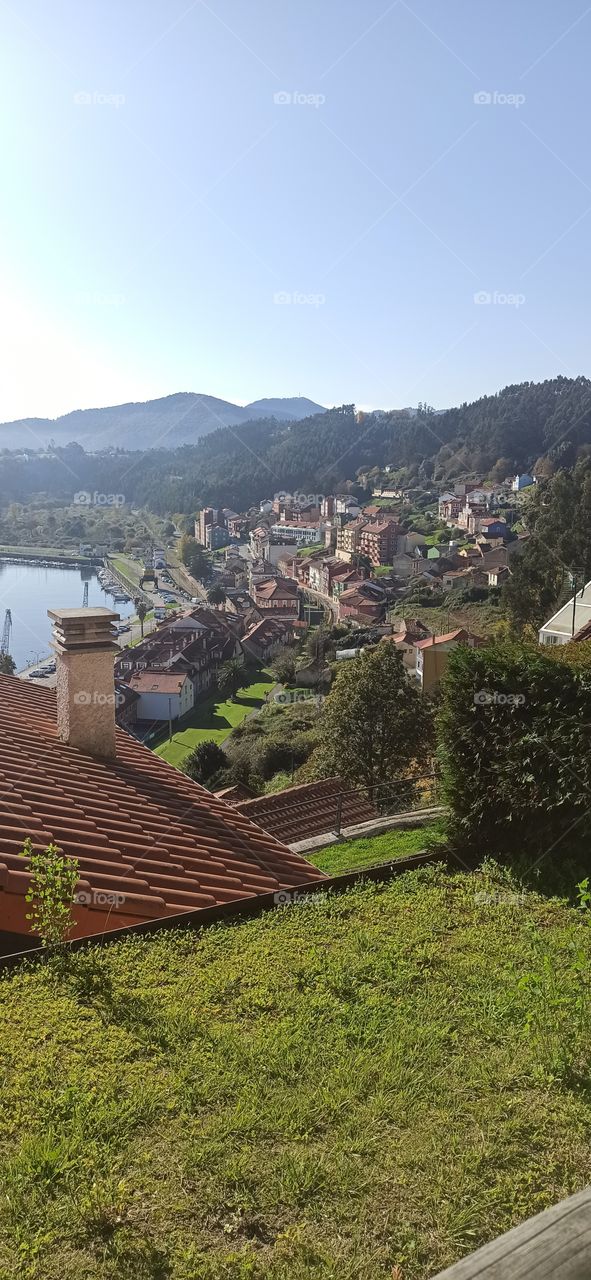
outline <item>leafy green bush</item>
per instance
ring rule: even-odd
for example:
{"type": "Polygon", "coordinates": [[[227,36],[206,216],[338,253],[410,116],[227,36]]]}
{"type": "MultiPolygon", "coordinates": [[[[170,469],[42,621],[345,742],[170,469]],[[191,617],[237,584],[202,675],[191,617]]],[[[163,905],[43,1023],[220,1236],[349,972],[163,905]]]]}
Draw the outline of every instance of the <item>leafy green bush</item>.
{"type": "Polygon", "coordinates": [[[460,646],[450,654],[439,718],[440,755],[443,772],[443,796],[449,806],[448,835],[451,845],[465,861],[478,861],[486,855],[517,866],[527,875],[544,876],[551,887],[571,889],[588,861],[588,824],[586,819],[591,793],[591,671],[573,669],[536,646],[499,645],[473,650],[460,646]]]}

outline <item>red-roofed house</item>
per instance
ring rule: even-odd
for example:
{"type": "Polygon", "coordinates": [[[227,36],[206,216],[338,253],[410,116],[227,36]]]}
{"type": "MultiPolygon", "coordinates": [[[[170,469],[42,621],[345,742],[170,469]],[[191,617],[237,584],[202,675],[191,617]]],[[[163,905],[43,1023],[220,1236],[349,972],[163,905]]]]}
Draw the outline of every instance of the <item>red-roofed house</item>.
{"type": "Polygon", "coordinates": [[[429,637],[415,642],[416,663],[415,672],[423,692],[427,692],[438,683],[447,666],[449,652],[460,644],[473,648],[485,646],[487,642],[480,637],[473,635],[461,627],[442,635],[429,637]]]}
{"type": "Polygon", "coordinates": [[[53,610],[57,676],[57,691],[34,686],[11,676],[0,676],[2,727],[0,738],[0,949],[17,950],[31,939],[25,897],[30,881],[28,860],[19,855],[28,836],[37,852],[54,841],[65,855],[78,859],[80,877],[75,907],[73,937],[89,936],[126,925],[193,910],[212,908],[324,879],[323,874],[234,809],[215,797],[115,726],[112,622],[119,616],[106,609],[53,610]]]}

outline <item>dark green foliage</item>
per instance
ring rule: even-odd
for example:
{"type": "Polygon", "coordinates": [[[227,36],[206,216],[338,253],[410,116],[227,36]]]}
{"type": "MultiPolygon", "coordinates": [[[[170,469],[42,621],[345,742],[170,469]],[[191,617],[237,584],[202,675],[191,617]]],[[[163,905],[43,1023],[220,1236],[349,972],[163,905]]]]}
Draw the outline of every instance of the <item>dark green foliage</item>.
{"type": "Polygon", "coordinates": [[[430,707],[410,681],[403,666],[402,657],[390,643],[382,642],[372,648],[365,649],[358,658],[340,664],[330,693],[323,704],[323,712],[319,727],[319,745],[308,767],[310,776],[321,777],[340,775],[355,786],[371,788],[419,771],[428,762],[433,742],[430,707]]]}
{"type": "Polygon", "coordinates": [[[574,883],[589,862],[588,812],[591,798],[591,671],[573,669],[534,646],[502,645],[473,651],[461,646],[451,653],[443,685],[443,700],[439,718],[440,752],[443,771],[443,798],[450,807],[449,842],[466,862],[475,863],[487,856],[516,865],[527,875],[540,874],[550,883],[574,883]]]}
{"type": "Polygon", "coordinates": [[[358,472],[377,471],[386,464],[395,465],[392,481],[424,484],[432,476],[435,483],[494,471],[499,477],[537,465],[551,475],[557,466],[572,466],[591,444],[591,382],[585,378],[570,379],[561,377],[538,384],[524,383],[437,415],[423,408],[414,418],[395,410],[378,419],[368,413],[361,427],[350,404],[292,423],[274,419],[257,419],[211,432],[193,445],[126,453],[122,451],[91,455],[75,445],[24,460],[7,452],[0,455],[0,492],[25,499],[33,493],[69,496],[78,489],[108,493],[124,490],[127,502],[145,506],[164,515],[197,510],[204,501],[244,510],[269,494],[270,487],[328,493],[344,485],[358,472]]]}
{"type": "Polygon", "coordinates": [[[226,745],[228,761],[228,767],[219,783],[220,787],[242,781],[254,791],[262,790],[263,784],[279,772],[286,772],[291,778],[295,771],[308,760],[317,742],[317,728],[321,714],[314,699],[286,705],[270,705],[256,717],[246,720],[234,730],[226,745]]]}
{"type": "Polygon", "coordinates": [[[181,770],[198,783],[205,784],[218,771],[227,765],[227,757],[224,751],[212,738],[202,742],[184,759],[181,770]]]}
{"type": "Polygon", "coordinates": [[[588,459],[579,462],[572,471],[559,471],[551,480],[536,488],[527,504],[526,513],[527,527],[531,534],[522,555],[513,557],[511,562],[512,576],[504,589],[503,598],[514,628],[518,633],[527,623],[537,629],[550,616],[560,602],[571,595],[571,574],[579,587],[591,578],[591,464],[588,459]]]}

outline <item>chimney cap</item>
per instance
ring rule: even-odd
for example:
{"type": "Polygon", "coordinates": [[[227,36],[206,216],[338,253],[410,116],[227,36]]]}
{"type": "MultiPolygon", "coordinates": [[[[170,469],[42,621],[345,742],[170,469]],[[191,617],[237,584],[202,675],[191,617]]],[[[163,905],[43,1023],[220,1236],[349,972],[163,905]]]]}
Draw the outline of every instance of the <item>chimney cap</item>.
{"type": "Polygon", "coordinates": [[[62,609],[48,610],[48,615],[54,623],[53,636],[54,646],[63,652],[82,649],[117,649],[112,624],[120,618],[120,614],[106,608],[98,607],[96,608],[62,609]]]}

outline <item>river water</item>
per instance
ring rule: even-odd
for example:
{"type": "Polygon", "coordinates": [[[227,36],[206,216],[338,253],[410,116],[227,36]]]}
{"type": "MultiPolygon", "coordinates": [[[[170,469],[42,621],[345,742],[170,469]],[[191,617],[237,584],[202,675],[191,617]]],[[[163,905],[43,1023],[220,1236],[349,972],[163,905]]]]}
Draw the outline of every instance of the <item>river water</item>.
{"type": "Polygon", "coordinates": [[[38,662],[50,654],[51,623],[47,615],[48,609],[82,607],[85,581],[89,584],[89,607],[106,606],[124,617],[134,612],[133,603],[113,603],[112,596],[106,595],[94,570],[76,568],[32,566],[13,563],[0,563],[0,635],[7,607],[12,611],[12,625],[10,651],[18,671],[38,662]]]}

